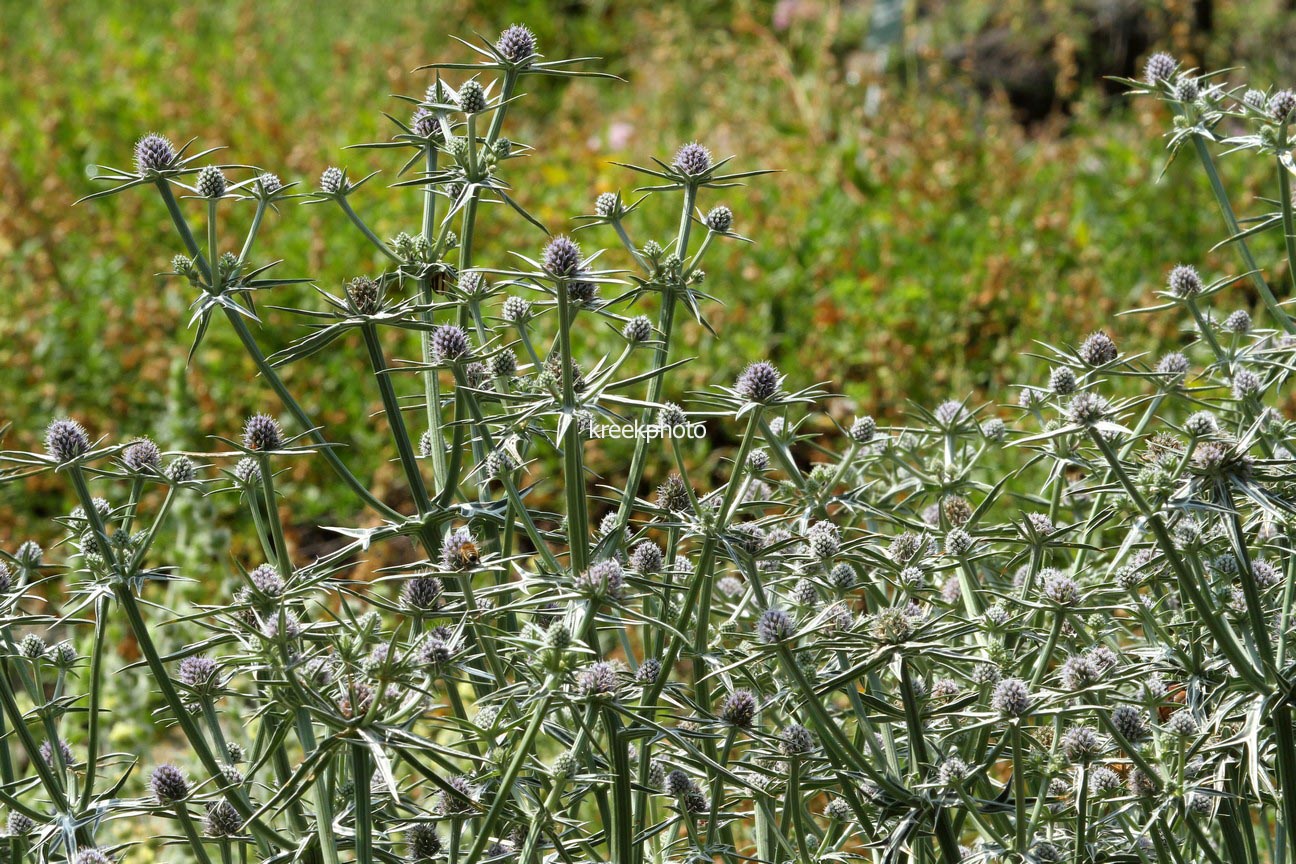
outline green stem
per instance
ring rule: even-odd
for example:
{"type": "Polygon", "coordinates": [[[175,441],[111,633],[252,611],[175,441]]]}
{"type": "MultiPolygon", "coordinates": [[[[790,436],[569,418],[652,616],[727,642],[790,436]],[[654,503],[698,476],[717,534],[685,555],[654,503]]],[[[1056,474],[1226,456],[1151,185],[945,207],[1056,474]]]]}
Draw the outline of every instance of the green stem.
{"type": "Polygon", "coordinates": [[[199,864],[212,864],[205,847],[204,842],[195,825],[184,802],[179,802],[175,809],[178,820],[189,843],[190,848],[199,864]]]}
{"type": "Polygon", "coordinates": [[[1269,286],[1265,280],[1245,238],[1239,237],[1241,230],[1227,194],[1205,141],[1201,135],[1192,135],[1195,151],[1206,173],[1230,237],[1237,247],[1250,278],[1271,316],[1288,333],[1296,333],[1296,325],[1281,307],[1269,286]]]}
{"type": "Polygon", "coordinates": [[[432,508],[419,466],[417,457],[406,427],[399,400],[392,383],[390,374],[375,326],[371,323],[365,323],[361,329],[373,372],[379,387],[384,408],[401,463],[419,514],[426,515],[432,508]]]}
{"type": "Polygon", "coordinates": [[[372,770],[369,764],[369,755],[365,744],[353,743],[350,748],[351,752],[353,797],[354,804],[355,860],[356,864],[373,864],[371,795],[372,770]]]}

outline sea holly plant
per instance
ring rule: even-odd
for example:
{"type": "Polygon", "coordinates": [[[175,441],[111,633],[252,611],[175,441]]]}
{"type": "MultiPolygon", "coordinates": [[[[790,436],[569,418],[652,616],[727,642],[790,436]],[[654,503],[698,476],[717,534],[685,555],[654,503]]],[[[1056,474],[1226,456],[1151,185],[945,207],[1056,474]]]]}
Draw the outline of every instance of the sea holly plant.
{"type": "Polygon", "coordinates": [[[646,186],[598,194],[573,236],[548,233],[512,189],[526,146],[503,136],[527,75],[585,76],[589,62],[545,60],[530,30],[516,25],[471,47],[475,62],[444,64],[386,141],[364,145],[395,156],[394,195],[419,195],[422,224],[388,238],[370,229],[378,183],[329,166],[309,193],[256,167],[214,164],[154,133],[138,141],[133,169],[104,169],[102,194],[153,192],[176,233],[171,279],[194,296],[195,344],[212,327],[230,327],[256,367],[264,409],[202,453],[167,450],[147,438],[99,439],[73,418],[49,422],[41,451],[0,453],[6,482],[49,473],[65,483],[79,504],[41,536],[4,553],[0,584],[0,802],[9,812],[1,847],[12,861],[393,862],[943,861],[1286,862],[1296,847],[1296,742],[1293,731],[1293,424],[1282,414],[1296,343],[1263,253],[1291,259],[1289,96],[1238,90],[1155,55],[1137,89],[1173,105],[1172,150],[1198,149],[1245,271],[1203,277],[1191,262],[1168,262],[1156,303],[1133,312],[1175,316],[1185,327],[1181,349],[1155,358],[1111,334],[1039,334],[1040,375],[999,407],[953,398],[889,424],[842,416],[826,389],[755,357],[738,378],[685,396],[670,382],[687,355],[682,316],[704,324],[716,303],[702,266],[711,249],[746,240],[725,191],[759,176],[691,141],[651,167],[627,166],[646,186]],[[345,431],[315,423],[316,396],[291,391],[280,370],[338,351],[371,379],[403,488],[381,496],[352,467],[345,431]],[[266,215],[295,202],[340,209],[377,264],[369,273],[272,277],[266,215]],[[326,464],[355,500],[338,549],[314,557],[295,544],[288,468],[303,459],[326,464]],[[198,495],[221,501],[250,528],[217,572],[181,555],[169,538],[198,495]],[[1215,142],[1272,163],[1280,177],[1272,214],[1236,217],[1213,168],[1215,142]],[[130,678],[153,691],[156,751],[116,753],[109,689],[130,678]],[[618,476],[593,476],[598,424],[647,426],[618,476]],[[479,217],[510,219],[535,242],[511,251],[475,243],[479,217]],[[662,432],[700,419],[738,443],[707,451],[662,432]],[[643,211],[679,208],[674,236],[641,237],[643,211]],[[288,322],[288,347],[266,353],[268,322],[288,322]],[[234,208],[253,211],[246,236],[227,235],[234,208]],[[1254,286],[1264,312],[1247,308],[1238,284],[1254,286]],[[355,578],[357,562],[381,560],[372,578],[355,578]],[[115,649],[117,627],[129,634],[130,661],[115,649]]]}

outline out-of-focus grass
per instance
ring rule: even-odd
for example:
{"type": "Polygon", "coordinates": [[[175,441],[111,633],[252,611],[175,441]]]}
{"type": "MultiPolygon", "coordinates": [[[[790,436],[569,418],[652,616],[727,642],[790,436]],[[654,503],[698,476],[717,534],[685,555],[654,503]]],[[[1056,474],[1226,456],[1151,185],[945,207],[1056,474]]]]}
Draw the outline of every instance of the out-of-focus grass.
{"type": "MultiPolygon", "coordinates": [[[[743,167],[779,167],[783,172],[703,203],[733,206],[737,230],[757,240],[709,266],[709,290],[726,304],[711,311],[720,340],[690,326],[692,385],[728,380],[749,359],[770,355],[794,373],[797,385],[826,380],[848,396],[835,409],[899,416],[907,401],[1004,397],[1030,366],[1018,356],[1036,340],[1077,341],[1096,325],[1134,334],[1144,325],[1110,320],[1110,312],[1149,292],[1177,260],[1236,270],[1233,259],[1205,254],[1221,234],[1203,180],[1187,166],[1174,166],[1153,192],[1166,115],[1133,113],[1081,87],[1071,114],[1024,130],[1000,98],[980,96],[912,36],[902,66],[923,68],[923,84],[904,83],[870,56],[868,6],[801,3],[784,29],[787,7],[753,3],[614,3],[355,2],[309,9],[286,1],[171,5],[107,0],[95,3],[5,4],[0,60],[0,367],[8,445],[33,445],[51,414],[73,413],[102,435],[155,434],[167,447],[200,446],[208,434],[232,435],[244,414],[276,407],[223,327],[217,325],[185,375],[173,374],[189,345],[186,290],[155,276],[178,250],[158,201],[142,191],[72,208],[72,201],[94,189],[86,177],[91,163],[128,165],[134,139],[152,129],[202,146],[229,145],[227,161],[257,164],[311,187],[325,165],[344,164],[353,176],[398,166],[380,154],[340,148],[391,135],[382,111],[405,112],[389,93],[420,94],[431,77],[408,71],[422,63],[470,56],[448,34],[493,33],[514,20],[530,24],[549,57],[589,54],[629,83],[530,81],[508,133],[538,150],[510,174],[521,200],[554,231],[568,229],[597,193],[634,182],[613,160],[644,163],[696,138],[743,167]]],[[[381,265],[335,209],[288,207],[268,224],[259,252],[283,261],[280,276],[308,275],[326,288],[381,265]]],[[[382,480],[391,467],[366,449],[365,417],[379,405],[371,384],[342,347],[286,374],[292,386],[313,396],[321,421],[356,428],[361,461],[382,480]]],[[[383,237],[417,227],[419,199],[372,184],[353,201],[383,237]]],[[[495,212],[485,218],[484,256],[502,265],[506,248],[537,251],[543,236],[511,214],[495,212]]],[[[636,240],[665,239],[676,214],[648,211],[631,225],[636,240]]],[[[295,499],[303,520],[332,512],[328,492],[295,499]]],[[[21,508],[27,518],[64,506],[33,487],[21,508]]],[[[292,335],[272,313],[264,337],[271,349],[292,335]]],[[[28,525],[5,519],[0,540],[21,539],[28,525]]],[[[613,238],[589,233],[586,245],[611,244],[613,238]]]]}

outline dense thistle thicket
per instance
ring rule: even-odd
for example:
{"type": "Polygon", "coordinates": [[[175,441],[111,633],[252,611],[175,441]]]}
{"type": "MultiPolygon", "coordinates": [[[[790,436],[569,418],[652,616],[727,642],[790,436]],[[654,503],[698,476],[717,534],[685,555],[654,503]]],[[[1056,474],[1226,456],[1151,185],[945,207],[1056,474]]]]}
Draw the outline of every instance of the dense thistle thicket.
{"type": "Polygon", "coordinates": [[[422,227],[384,241],[351,205],[368,181],[329,167],[310,194],[263,172],[211,164],[155,134],[138,142],[134,170],[106,170],[110,195],[138,185],[159,194],[183,245],[171,271],[193,290],[197,340],[213,325],[233,327],[276,399],[215,453],[165,453],[152,441],[99,442],[71,419],[49,425],[45,454],[4,453],[10,477],[57,471],[82,501],[54,535],[7,553],[3,576],[0,774],[10,858],[95,864],[122,856],[111,837],[156,835],[181,861],[517,861],[817,860],[1286,861],[1296,837],[1296,738],[1293,734],[1291,425],[1276,409],[1292,370],[1295,328],[1250,250],[1279,232],[1296,280],[1288,131],[1296,97],[1232,88],[1156,55],[1138,87],[1176,109],[1171,148],[1196,150],[1271,329],[1226,306],[1235,277],[1205,280],[1188,263],[1170,269],[1158,311],[1186,322],[1184,351],[1156,359],[1120,348],[1104,331],[1049,350],[1047,379],[1023,387],[1012,415],[949,401],[895,429],[861,418],[829,440],[797,431],[826,395],[761,360],[686,407],[662,403],[681,314],[704,315],[702,258],[742,222],[715,194],[745,178],[696,142],[636,173],[649,179],[637,198],[600,194],[580,236],[621,246],[629,270],[612,270],[564,235],[519,254],[473,247],[481,203],[528,218],[505,179],[526,147],[502,137],[503,122],[526,75],[580,75],[574,61],[544,61],[525,27],[475,49],[479,62],[435,67],[461,79],[457,88],[439,77],[384,148],[406,158],[399,183],[422,198],[422,227]],[[266,212],[291,199],[340,207],[385,262],[298,310],[307,334],[271,358],[258,347],[254,301],[286,283],[253,255],[266,212]],[[353,351],[377,390],[414,509],[400,512],[347,469],[343,433],[312,422],[313,397],[289,392],[276,370],[320,351],[353,351]],[[240,585],[171,567],[155,544],[180,496],[235,498],[250,512],[263,556],[240,562],[240,585]],[[306,561],[286,543],[276,473],[296,459],[325,459],[365,509],[341,552],[306,561]],[[711,489],[676,438],[639,438],[622,489],[594,485],[584,462],[593,424],[634,419],[676,425],[691,408],[741,431],[740,446],[717,461],[711,489]],[[116,675],[147,675],[166,705],[154,722],[184,744],[182,763],[108,752],[104,693],[116,675]],[[1277,210],[1240,226],[1215,172],[1211,142],[1274,161],[1277,210]],[[421,551],[369,583],[347,579],[347,566],[369,549],[401,539],[421,551]],[[681,204],[675,237],[631,239],[637,207],[681,204]],[[143,661],[121,672],[104,638],[110,616],[127,622],[143,661]],[[203,581],[204,606],[166,609],[159,581],[203,581]],[[251,231],[239,244],[220,230],[223,212],[254,207],[251,231]],[[538,485],[563,505],[544,513],[527,500],[538,485]],[[609,325],[625,344],[607,357],[594,353],[609,325]],[[409,335],[423,346],[420,358],[396,356],[409,335]]]}

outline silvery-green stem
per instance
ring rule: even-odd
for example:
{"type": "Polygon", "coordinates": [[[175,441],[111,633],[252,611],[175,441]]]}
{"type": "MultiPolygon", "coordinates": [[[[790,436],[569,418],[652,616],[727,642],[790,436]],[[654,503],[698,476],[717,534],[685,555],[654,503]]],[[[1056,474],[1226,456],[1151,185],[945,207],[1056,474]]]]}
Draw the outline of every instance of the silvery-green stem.
{"type": "Polygon", "coordinates": [[[1296,333],[1296,325],[1281,307],[1263,276],[1245,238],[1239,236],[1241,230],[1226,191],[1205,141],[1201,135],[1192,135],[1194,148],[1207,176],[1230,237],[1235,238],[1234,242],[1249,273],[1249,277],[1275,322],[1288,333],[1296,333]]]}

